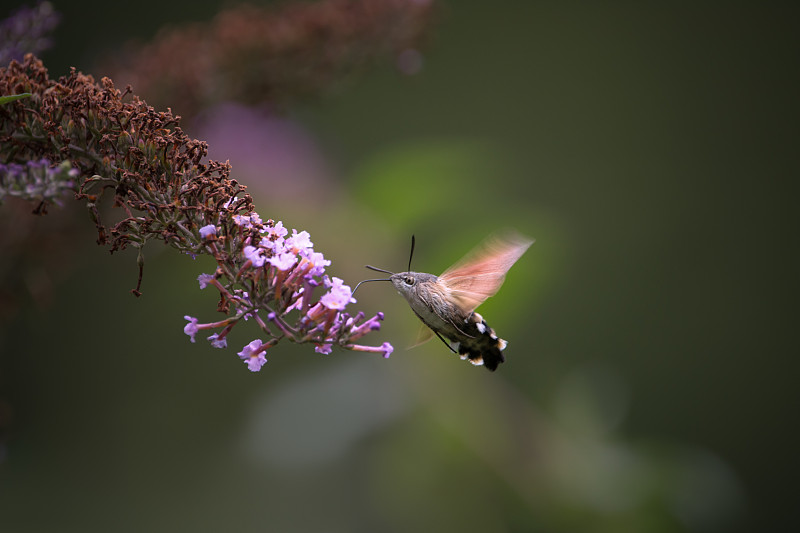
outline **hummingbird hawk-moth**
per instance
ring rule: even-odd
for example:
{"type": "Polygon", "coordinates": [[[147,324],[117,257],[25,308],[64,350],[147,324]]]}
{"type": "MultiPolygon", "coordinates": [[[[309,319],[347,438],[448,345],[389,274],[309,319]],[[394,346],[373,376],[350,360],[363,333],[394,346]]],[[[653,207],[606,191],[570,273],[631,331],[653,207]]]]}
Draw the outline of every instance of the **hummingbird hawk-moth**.
{"type": "Polygon", "coordinates": [[[483,365],[492,372],[505,360],[503,352],[508,342],[500,338],[475,309],[499,290],[508,271],[534,241],[516,234],[491,237],[439,276],[411,271],[411,259],[413,255],[415,240],[413,236],[408,271],[397,273],[367,265],[369,269],[390,274],[389,278],[364,280],[356,286],[356,291],[361,283],[372,281],[390,281],[401,295],[405,297],[413,311],[430,331],[417,344],[425,342],[435,334],[452,351],[475,365],[483,365]]]}

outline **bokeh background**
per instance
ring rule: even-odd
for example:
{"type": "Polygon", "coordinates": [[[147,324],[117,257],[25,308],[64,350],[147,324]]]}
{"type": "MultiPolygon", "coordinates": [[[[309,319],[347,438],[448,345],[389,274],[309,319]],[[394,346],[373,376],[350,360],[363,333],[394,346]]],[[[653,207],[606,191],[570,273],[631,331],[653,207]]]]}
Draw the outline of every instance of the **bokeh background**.
{"type": "MultiPolygon", "coordinates": [[[[404,271],[412,233],[418,238],[413,268],[438,274],[492,232],[510,227],[537,239],[481,313],[508,343],[507,362],[494,374],[462,363],[437,341],[408,351],[418,332],[417,320],[389,284],[366,284],[357,293],[359,309],[386,312],[385,326],[372,340],[389,340],[397,349],[390,359],[340,350],[322,357],[307,346],[278,345],[261,373],[250,373],[234,353],[258,334],[236,328],[227,351],[190,343],[182,331],[185,313],[211,320],[217,300],[197,287],[196,276],[213,268],[209,258],[190,259],[153,242],[147,249],[143,297],[130,296],[138,275],[133,251],[112,255],[94,244],[94,227],[77,204],[36,222],[25,261],[2,256],[6,299],[0,331],[0,531],[457,531],[632,532],[789,530],[797,523],[798,423],[796,308],[797,90],[796,12],[783,3],[439,2],[421,50],[384,63],[279,109],[250,102],[218,102],[186,120],[190,135],[209,141],[211,158],[232,161],[234,177],[247,184],[260,214],[310,232],[316,248],[333,261],[330,271],[352,284],[371,275],[363,264],[404,271]]],[[[151,40],[161,27],[209,20],[229,3],[140,0],[134,4],[87,1],[55,3],[63,18],[45,62],[55,76],[73,66],[99,77],[110,73],[109,56],[123,77],[126,45],[151,40]]],[[[4,1],[1,17],[18,6],[4,1]]]]}

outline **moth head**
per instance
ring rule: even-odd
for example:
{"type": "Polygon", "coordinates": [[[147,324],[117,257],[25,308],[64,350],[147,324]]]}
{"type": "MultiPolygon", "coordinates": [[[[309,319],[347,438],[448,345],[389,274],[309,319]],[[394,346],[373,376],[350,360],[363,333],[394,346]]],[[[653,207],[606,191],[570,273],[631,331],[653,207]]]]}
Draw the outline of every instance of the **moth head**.
{"type": "Polygon", "coordinates": [[[412,272],[403,272],[401,273],[393,274],[389,279],[397,290],[400,293],[404,295],[415,290],[417,282],[416,273],[412,272]]]}
{"type": "Polygon", "coordinates": [[[415,295],[421,286],[430,287],[430,283],[435,283],[437,277],[431,274],[415,272],[402,272],[391,275],[389,279],[400,294],[404,296],[415,295]]]}

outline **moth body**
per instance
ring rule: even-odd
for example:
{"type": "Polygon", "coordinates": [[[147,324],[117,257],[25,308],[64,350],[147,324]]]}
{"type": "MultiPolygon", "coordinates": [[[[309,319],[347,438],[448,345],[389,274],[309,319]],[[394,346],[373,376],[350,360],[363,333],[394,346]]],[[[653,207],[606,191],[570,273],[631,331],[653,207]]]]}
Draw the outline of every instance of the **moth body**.
{"type": "Polygon", "coordinates": [[[495,370],[505,359],[502,353],[507,344],[505,340],[498,338],[493,329],[488,325],[480,314],[463,309],[453,303],[448,287],[432,274],[412,272],[404,272],[391,275],[389,279],[398,291],[408,302],[413,311],[428,328],[451,341],[451,349],[475,365],[485,365],[488,370],[495,370]]]}
{"type": "MultiPolygon", "coordinates": [[[[439,276],[430,274],[410,271],[411,257],[409,261],[409,271],[397,273],[371,266],[366,268],[389,274],[389,278],[363,280],[359,284],[372,281],[390,281],[396,289],[407,301],[413,311],[428,328],[445,342],[456,353],[476,365],[483,365],[493,372],[505,359],[502,352],[508,343],[499,337],[475,309],[499,290],[507,272],[534,241],[515,233],[508,233],[490,238],[439,276]]],[[[415,241],[412,235],[412,258],[415,241]]]]}

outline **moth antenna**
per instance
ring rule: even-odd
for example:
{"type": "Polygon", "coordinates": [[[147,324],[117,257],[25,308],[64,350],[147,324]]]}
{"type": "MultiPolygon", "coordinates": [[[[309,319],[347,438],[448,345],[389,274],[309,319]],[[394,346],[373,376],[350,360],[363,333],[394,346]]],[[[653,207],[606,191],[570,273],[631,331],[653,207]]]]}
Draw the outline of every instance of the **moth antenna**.
{"type": "Polygon", "coordinates": [[[366,282],[381,281],[391,281],[390,279],[386,278],[383,278],[379,279],[371,279],[363,280],[356,285],[351,294],[353,296],[360,286],[362,284],[366,282]]]}
{"type": "Polygon", "coordinates": [[[392,275],[394,275],[394,273],[387,270],[382,269],[369,265],[365,265],[366,268],[376,271],[386,273],[392,275]]]}
{"type": "Polygon", "coordinates": [[[408,270],[406,271],[410,272],[411,270],[411,263],[413,256],[415,245],[415,236],[416,235],[412,234],[411,244],[411,248],[408,266],[408,270]]]}

